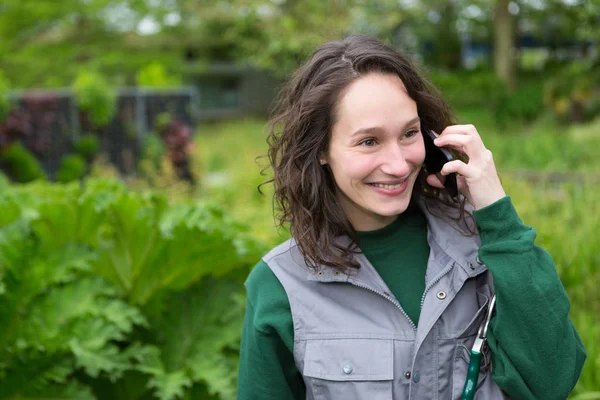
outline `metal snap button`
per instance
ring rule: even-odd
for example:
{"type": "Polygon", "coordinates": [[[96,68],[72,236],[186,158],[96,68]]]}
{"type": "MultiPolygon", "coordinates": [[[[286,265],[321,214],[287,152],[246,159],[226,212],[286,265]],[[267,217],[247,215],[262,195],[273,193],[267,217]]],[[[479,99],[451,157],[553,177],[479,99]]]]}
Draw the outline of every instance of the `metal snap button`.
{"type": "Polygon", "coordinates": [[[335,271],[334,274],[335,276],[339,276],[340,275],[340,271],[335,271]]]}
{"type": "Polygon", "coordinates": [[[469,261],[468,265],[471,270],[474,270],[475,268],[475,266],[471,263],[469,261]]]}
{"type": "Polygon", "coordinates": [[[343,373],[347,375],[351,374],[353,371],[353,369],[351,365],[347,364],[345,364],[342,369],[343,373]]]}
{"type": "Polygon", "coordinates": [[[447,295],[445,291],[438,291],[436,295],[438,299],[443,300],[447,297],[447,295]]]}
{"type": "Polygon", "coordinates": [[[416,384],[417,383],[420,381],[420,376],[419,372],[415,372],[413,375],[413,380],[416,384]]]}
{"type": "Polygon", "coordinates": [[[319,271],[317,274],[317,275],[322,276],[324,275],[324,272],[323,271],[319,271]]]}
{"type": "Polygon", "coordinates": [[[406,371],[404,375],[406,379],[410,379],[411,377],[411,373],[410,371],[406,371]]]}

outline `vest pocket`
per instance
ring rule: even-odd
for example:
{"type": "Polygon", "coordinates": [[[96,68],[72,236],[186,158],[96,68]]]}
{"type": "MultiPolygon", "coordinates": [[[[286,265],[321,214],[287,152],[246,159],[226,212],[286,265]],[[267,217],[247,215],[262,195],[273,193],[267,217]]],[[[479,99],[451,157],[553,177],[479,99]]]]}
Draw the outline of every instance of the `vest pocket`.
{"type": "Polygon", "coordinates": [[[393,341],[386,339],[356,338],[334,339],[315,339],[307,340],[305,353],[303,373],[308,391],[312,393],[314,399],[351,399],[388,400],[392,398],[393,367],[393,341]]]}
{"type": "Polygon", "coordinates": [[[491,296],[490,291],[488,285],[485,285],[477,290],[476,294],[477,298],[478,310],[462,331],[458,336],[460,338],[471,336],[477,334],[481,324],[487,315],[488,308],[488,304],[491,296]]]}

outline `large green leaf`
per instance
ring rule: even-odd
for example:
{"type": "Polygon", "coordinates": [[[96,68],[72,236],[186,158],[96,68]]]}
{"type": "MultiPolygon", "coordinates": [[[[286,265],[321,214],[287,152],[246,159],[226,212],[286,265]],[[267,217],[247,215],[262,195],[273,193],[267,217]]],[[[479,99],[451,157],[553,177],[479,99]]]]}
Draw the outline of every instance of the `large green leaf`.
{"type": "MultiPolygon", "coordinates": [[[[239,343],[242,327],[244,306],[241,300],[243,286],[234,279],[225,279],[205,278],[198,283],[183,292],[171,294],[165,301],[169,303],[169,308],[151,322],[156,329],[156,334],[161,352],[161,359],[167,371],[187,371],[187,375],[195,382],[202,382],[211,394],[218,394],[224,399],[233,398],[235,394],[235,382],[237,371],[237,364],[230,354],[235,352],[239,343]]],[[[151,356],[147,360],[154,360],[151,356]]]]}
{"type": "Polygon", "coordinates": [[[94,348],[95,347],[87,347],[81,343],[77,339],[73,339],[68,343],[75,357],[77,366],[83,368],[88,375],[94,378],[98,377],[101,372],[107,373],[110,378],[115,380],[122,376],[123,372],[131,368],[131,364],[126,353],[121,352],[115,345],[111,345],[94,348]]]}
{"type": "Polygon", "coordinates": [[[149,387],[155,390],[157,397],[161,400],[172,400],[178,398],[183,397],[186,388],[192,387],[192,381],[183,370],[177,371],[153,376],[149,381],[149,387]]]}
{"type": "Polygon", "coordinates": [[[110,281],[118,285],[133,304],[144,304],[162,290],[182,290],[208,275],[224,275],[245,265],[249,253],[258,258],[257,246],[252,241],[241,237],[233,224],[212,208],[199,205],[190,206],[182,205],[173,207],[160,214],[164,206],[163,200],[153,198],[144,198],[130,194],[123,194],[107,207],[107,218],[111,225],[103,232],[98,248],[99,259],[95,264],[96,271],[110,281]]]}

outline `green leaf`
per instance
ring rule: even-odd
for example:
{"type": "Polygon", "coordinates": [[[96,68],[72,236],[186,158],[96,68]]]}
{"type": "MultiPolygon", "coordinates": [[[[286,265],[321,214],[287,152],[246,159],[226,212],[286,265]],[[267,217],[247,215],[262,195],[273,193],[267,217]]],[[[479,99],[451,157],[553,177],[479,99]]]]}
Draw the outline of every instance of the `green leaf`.
{"type": "Polygon", "coordinates": [[[128,348],[127,352],[135,362],[135,369],[141,372],[152,375],[159,375],[164,374],[165,369],[161,357],[161,352],[158,347],[151,345],[143,345],[139,343],[135,343],[128,348]]]}
{"type": "Polygon", "coordinates": [[[80,343],[78,339],[73,339],[68,343],[75,356],[77,366],[83,368],[87,374],[96,379],[102,371],[107,373],[111,380],[115,380],[122,376],[123,372],[131,368],[131,364],[126,353],[122,353],[115,345],[110,345],[99,348],[90,347],[86,347],[80,343]]]}
{"type": "Polygon", "coordinates": [[[201,382],[207,385],[209,392],[227,398],[233,398],[238,365],[229,354],[235,352],[240,340],[243,319],[244,305],[240,297],[244,287],[234,280],[206,278],[183,293],[174,293],[165,300],[170,306],[161,316],[152,321],[152,326],[158,326],[157,335],[162,351],[162,358],[167,371],[178,371],[183,369],[191,371],[194,382],[201,382]]]}
{"type": "Polygon", "coordinates": [[[148,385],[149,387],[154,389],[157,396],[160,400],[170,400],[183,397],[185,392],[185,388],[188,388],[192,386],[192,381],[185,373],[185,372],[181,370],[166,374],[156,375],[149,380],[148,385]]]}
{"type": "Polygon", "coordinates": [[[190,367],[194,381],[202,382],[206,385],[208,392],[212,395],[219,395],[220,400],[234,400],[236,396],[237,363],[232,358],[219,353],[211,352],[196,353],[189,362],[190,367]]]}

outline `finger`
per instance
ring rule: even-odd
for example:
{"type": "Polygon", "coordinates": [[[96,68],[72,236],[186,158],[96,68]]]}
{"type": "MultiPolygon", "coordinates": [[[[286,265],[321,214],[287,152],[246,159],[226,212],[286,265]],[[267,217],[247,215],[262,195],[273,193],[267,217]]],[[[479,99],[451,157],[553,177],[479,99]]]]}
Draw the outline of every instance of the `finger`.
{"type": "Polygon", "coordinates": [[[465,147],[470,144],[472,140],[469,136],[457,134],[448,134],[444,136],[438,136],[434,141],[435,145],[439,147],[447,146],[449,145],[457,147],[465,147]]]}
{"type": "Polygon", "coordinates": [[[443,180],[441,179],[445,179],[442,175],[438,176],[435,174],[431,174],[427,176],[426,181],[430,186],[442,189],[444,188],[443,180]]]}
{"type": "Polygon", "coordinates": [[[479,136],[478,132],[474,125],[470,124],[464,125],[451,125],[445,128],[439,135],[442,136],[448,134],[455,134],[466,135],[479,136]]]}
{"type": "Polygon", "coordinates": [[[471,177],[471,170],[467,164],[460,160],[454,160],[444,164],[440,173],[445,176],[451,173],[457,173],[466,177],[471,177]]]}
{"type": "Polygon", "coordinates": [[[485,151],[485,147],[479,137],[465,135],[455,134],[447,134],[447,135],[436,138],[434,142],[436,146],[441,147],[445,146],[461,151],[466,154],[471,158],[485,151]]]}

